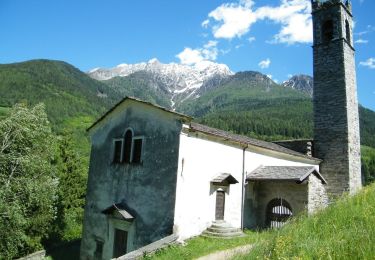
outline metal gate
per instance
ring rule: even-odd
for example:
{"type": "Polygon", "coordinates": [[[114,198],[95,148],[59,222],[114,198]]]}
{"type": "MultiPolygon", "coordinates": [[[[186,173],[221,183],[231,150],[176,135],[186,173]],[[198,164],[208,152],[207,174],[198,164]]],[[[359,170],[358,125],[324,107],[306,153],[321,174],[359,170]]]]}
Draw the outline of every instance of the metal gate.
{"type": "Polygon", "coordinates": [[[277,198],[270,201],[267,206],[266,215],[266,223],[267,227],[272,228],[278,228],[282,227],[285,223],[293,214],[292,210],[289,203],[285,200],[281,198],[277,198]]]}

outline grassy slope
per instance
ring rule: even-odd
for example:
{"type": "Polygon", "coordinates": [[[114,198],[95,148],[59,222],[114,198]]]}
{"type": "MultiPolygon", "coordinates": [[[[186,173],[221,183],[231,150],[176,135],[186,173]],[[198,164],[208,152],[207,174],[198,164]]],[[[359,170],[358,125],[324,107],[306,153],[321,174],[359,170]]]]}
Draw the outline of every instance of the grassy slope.
{"type": "Polygon", "coordinates": [[[302,216],[294,220],[283,228],[278,231],[270,231],[267,235],[251,252],[247,257],[237,257],[243,259],[269,258],[270,259],[374,259],[375,253],[375,184],[371,184],[354,197],[345,197],[325,210],[320,212],[312,217],[302,216]]]}
{"type": "Polygon", "coordinates": [[[183,260],[194,259],[199,257],[205,255],[218,251],[243,245],[256,243],[259,238],[259,234],[254,232],[246,231],[247,236],[238,238],[230,239],[221,239],[213,238],[197,237],[186,241],[186,245],[182,246],[172,246],[161,250],[152,255],[145,257],[145,259],[155,259],[172,260],[179,259],[183,260]]]}
{"type": "Polygon", "coordinates": [[[373,259],[375,252],[375,184],[366,187],[355,196],[351,197],[346,196],[326,209],[311,217],[303,215],[296,218],[279,230],[271,230],[263,232],[254,232],[246,231],[247,237],[231,239],[214,239],[199,237],[187,240],[185,246],[173,246],[159,251],[155,254],[145,258],[148,259],[192,259],[212,253],[217,251],[224,250],[247,244],[255,244],[254,248],[247,256],[239,255],[234,259],[373,259]]]}

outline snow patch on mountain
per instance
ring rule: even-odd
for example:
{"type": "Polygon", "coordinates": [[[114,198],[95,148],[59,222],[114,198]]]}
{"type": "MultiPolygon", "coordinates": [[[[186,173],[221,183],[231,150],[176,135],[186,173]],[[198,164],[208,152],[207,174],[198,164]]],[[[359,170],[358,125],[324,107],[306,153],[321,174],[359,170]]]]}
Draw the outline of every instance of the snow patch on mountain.
{"type": "Polygon", "coordinates": [[[312,97],[313,93],[313,79],[311,76],[305,75],[294,75],[296,76],[292,76],[289,80],[283,82],[282,85],[283,86],[289,88],[295,89],[297,90],[305,93],[312,97]]]}
{"type": "Polygon", "coordinates": [[[178,99],[180,103],[189,98],[195,98],[199,96],[199,90],[204,84],[213,80],[218,81],[234,74],[227,65],[216,63],[209,61],[202,61],[191,66],[174,63],[164,64],[154,58],[146,62],[134,64],[120,64],[113,68],[108,69],[102,68],[96,68],[86,73],[91,77],[98,80],[108,80],[114,77],[125,77],[137,72],[143,71],[149,74],[153,81],[159,83],[154,86],[158,87],[162,86],[163,90],[171,94],[171,106],[173,107],[178,99]]]}

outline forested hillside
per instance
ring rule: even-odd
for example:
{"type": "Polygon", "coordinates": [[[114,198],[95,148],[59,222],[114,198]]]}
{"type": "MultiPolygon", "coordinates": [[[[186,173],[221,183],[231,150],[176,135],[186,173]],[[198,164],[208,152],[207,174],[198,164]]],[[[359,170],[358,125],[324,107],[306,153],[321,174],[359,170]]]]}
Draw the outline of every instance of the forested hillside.
{"type": "Polygon", "coordinates": [[[82,72],[71,65],[61,61],[39,60],[17,63],[0,65],[0,107],[9,107],[17,103],[23,102],[32,105],[42,102],[45,104],[49,119],[53,124],[53,128],[61,128],[65,121],[69,118],[84,116],[91,116],[94,118],[105,111],[114,102],[115,94],[108,86],[98,81],[92,79],[82,72]]]}
{"type": "MultiPolygon", "coordinates": [[[[183,112],[193,116],[201,123],[226,130],[267,140],[274,140],[300,138],[313,138],[313,110],[311,97],[306,93],[276,84],[264,75],[254,72],[243,72],[234,75],[221,86],[209,92],[204,93],[200,98],[184,102],[178,109],[183,112]]],[[[373,147],[375,147],[375,112],[360,106],[361,144],[373,147]]]]}

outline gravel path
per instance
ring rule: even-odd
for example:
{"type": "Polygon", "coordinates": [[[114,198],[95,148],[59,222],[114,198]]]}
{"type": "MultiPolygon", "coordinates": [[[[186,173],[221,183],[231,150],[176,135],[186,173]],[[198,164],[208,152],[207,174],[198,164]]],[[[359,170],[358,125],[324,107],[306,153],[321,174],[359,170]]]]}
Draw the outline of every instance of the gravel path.
{"type": "Polygon", "coordinates": [[[210,254],[196,259],[197,260],[224,260],[229,259],[235,255],[241,254],[245,254],[249,252],[253,246],[254,245],[250,244],[248,245],[247,245],[236,247],[235,248],[222,251],[215,252],[210,254]]]}

